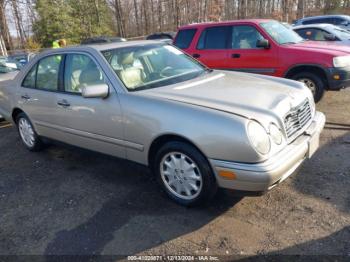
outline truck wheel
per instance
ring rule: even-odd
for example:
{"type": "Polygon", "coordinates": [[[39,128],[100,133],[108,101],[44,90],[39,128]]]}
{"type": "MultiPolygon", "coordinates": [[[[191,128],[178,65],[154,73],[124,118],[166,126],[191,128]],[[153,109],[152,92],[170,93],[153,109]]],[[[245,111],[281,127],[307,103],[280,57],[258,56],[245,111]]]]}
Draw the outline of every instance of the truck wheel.
{"type": "Polygon", "coordinates": [[[217,186],[215,178],[211,168],[206,158],[194,147],[184,142],[168,142],[160,148],[156,154],[154,163],[153,164],[153,172],[155,173],[160,184],[170,198],[179,204],[186,206],[193,206],[205,203],[214,196],[217,190],[217,186]]]}
{"type": "Polygon", "coordinates": [[[306,72],[302,72],[304,73],[299,73],[293,76],[292,79],[302,82],[309,88],[313,95],[314,99],[316,103],[320,101],[322,98],[324,94],[325,88],[325,84],[320,77],[315,74],[306,72]]]}
{"type": "Polygon", "coordinates": [[[40,138],[37,134],[34,129],[34,127],[29,119],[24,113],[20,113],[16,118],[16,122],[18,130],[19,133],[22,141],[26,148],[31,151],[38,151],[42,149],[43,147],[43,143],[40,138]]]}

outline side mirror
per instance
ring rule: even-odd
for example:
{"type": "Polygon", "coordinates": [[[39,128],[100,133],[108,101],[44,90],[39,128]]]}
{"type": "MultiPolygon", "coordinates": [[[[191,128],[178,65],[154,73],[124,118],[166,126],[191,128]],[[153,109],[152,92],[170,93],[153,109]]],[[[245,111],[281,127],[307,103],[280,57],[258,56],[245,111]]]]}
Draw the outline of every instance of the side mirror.
{"type": "Polygon", "coordinates": [[[82,96],[85,98],[105,98],[108,96],[109,92],[109,88],[107,84],[103,83],[104,84],[99,84],[86,86],[82,88],[82,96]]]}
{"type": "Polygon", "coordinates": [[[325,37],[324,35],[325,40],[330,41],[335,41],[336,39],[335,35],[328,33],[330,34],[325,34],[325,37]]]}
{"type": "Polygon", "coordinates": [[[261,48],[268,49],[270,48],[270,44],[268,40],[266,39],[260,39],[262,40],[258,40],[256,44],[256,47],[261,48]]]}

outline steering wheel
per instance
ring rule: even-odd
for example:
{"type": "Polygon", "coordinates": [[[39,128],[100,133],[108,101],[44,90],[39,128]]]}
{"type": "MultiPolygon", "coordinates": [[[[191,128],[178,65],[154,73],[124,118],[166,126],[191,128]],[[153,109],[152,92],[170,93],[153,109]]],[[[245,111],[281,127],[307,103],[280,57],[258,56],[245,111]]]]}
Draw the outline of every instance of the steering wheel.
{"type": "Polygon", "coordinates": [[[173,68],[169,66],[166,66],[165,68],[161,70],[160,75],[162,77],[167,77],[172,75],[169,75],[171,69],[172,70],[173,68]]]}

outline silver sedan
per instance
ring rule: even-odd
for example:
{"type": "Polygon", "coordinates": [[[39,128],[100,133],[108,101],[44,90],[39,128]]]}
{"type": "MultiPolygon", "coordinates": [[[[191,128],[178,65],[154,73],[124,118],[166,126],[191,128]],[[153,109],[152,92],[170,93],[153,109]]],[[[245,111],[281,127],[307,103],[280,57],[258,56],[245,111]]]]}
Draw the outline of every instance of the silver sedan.
{"type": "Polygon", "coordinates": [[[214,195],[217,187],[254,192],[264,192],[274,187],[290,176],[305,159],[311,157],[319,146],[319,136],[325,122],[324,114],[316,111],[311,92],[301,83],[285,79],[243,73],[211,70],[172,46],[154,41],[137,41],[90,46],[84,46],[51,50],[37,56],[11,81],[2,82],[0,89],[0,113],[17,126],[24,145],[31,151],[42,149],[44,137],[134,161],[150,167],[164,190],[176,202],[185,205],[194,205],[205,201],[214,195]]]}

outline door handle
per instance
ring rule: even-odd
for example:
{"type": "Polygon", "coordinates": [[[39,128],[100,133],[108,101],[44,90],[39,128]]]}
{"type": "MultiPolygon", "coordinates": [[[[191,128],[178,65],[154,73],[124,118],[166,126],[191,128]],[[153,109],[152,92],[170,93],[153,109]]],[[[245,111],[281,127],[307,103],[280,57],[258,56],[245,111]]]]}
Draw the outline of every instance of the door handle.
{"type": "Polygon", "coordinates": [[[25,100],[29,100],[30,98],[30,96],[26,94],[22,95],[21,94],[21,98],[25,100]]]}
{"type": "Polygon", "coordinates": [[[200,54],[196,54],[196,53],[192,55],[194,58],[199,58],[200,56],[200,54]]]}
{"type": "Polygon", "coordinates": [[[64,107],[68,107],[71,105],[65,100],[61,100],[57,102],[58,105],[64,107]]]}
{"type": "Polygon", "coordinates": [[[240,58],[241,55],[239,54],[233,54],[232,53],[231,58],[240,58]]]}

